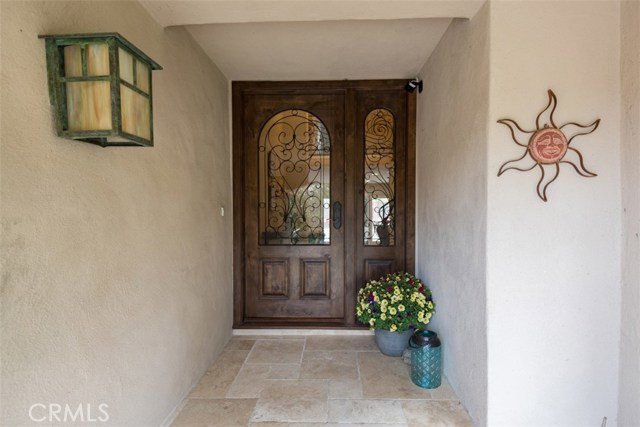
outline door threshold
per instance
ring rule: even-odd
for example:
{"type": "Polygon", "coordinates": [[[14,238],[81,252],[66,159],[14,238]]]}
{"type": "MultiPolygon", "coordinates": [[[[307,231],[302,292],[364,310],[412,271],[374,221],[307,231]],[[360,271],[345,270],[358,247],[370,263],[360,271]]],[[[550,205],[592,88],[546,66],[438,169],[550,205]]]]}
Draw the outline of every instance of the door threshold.
{"type": "Polygon", "coordinates": [[[373,331],[367,330],[327,329],[232,329],[232,336],[364,336],[373,335],[373,331]]]}

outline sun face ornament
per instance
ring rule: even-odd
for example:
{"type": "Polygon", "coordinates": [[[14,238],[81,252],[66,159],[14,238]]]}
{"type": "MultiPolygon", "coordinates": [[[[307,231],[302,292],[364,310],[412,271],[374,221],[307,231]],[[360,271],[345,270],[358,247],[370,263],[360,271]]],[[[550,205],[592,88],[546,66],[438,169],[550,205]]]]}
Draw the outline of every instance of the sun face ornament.
{"type": "Polygon", "coordinates": [[[547,187],[558,178],[560,170],[560,164],[567,164],[573,167],[578,174],[585,177],[596,177],[596,174],[586,169],[581,153],[570,145],[574,138],[581,135],[586,135],[594,132],[600,123],[600,118],[588,125],[583,125],[571,122],[558,127],[554,121],[553,115],[557,105],[557,98],[552,90],[548,90],[549,101],[547,107],[536,117],[536,129],[529,131],[523,129],[512,119],[502,119],[497,122],[509,127],[514,143],[525,148],[523,155],[516,159],[505,162],[498,171],[498,176],[509,170],[515,170],[524,172],[532,170],[537,167],[542,173],[537,185],[537,194],[543,201],[547,202],[547,187]]]}

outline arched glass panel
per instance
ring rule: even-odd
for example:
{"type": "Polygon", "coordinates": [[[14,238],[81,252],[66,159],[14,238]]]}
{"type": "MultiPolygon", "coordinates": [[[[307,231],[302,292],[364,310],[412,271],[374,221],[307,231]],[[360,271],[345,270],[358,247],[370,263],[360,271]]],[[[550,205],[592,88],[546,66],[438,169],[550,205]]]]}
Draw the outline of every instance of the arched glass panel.
{"type": "Polygon", "coordinates": [[[259,163],[259,241],[261,245],[330,245],[330,186],[331,166],[330,162],[331,146],[327,129],[318,117],[309,112],[298,110],[286,110],[272,116],[263,127],[260,134],[258,147],[259,163]]]}
{"type": "Polygon", "coordinates": [[[394,215],[395,193],[395,122],[393,114],[388,109],[374,109],[366,116],[364,134],[365,141],[364,150],[364,244],[371,246],[395,246],[395,219],[394,215]]]}

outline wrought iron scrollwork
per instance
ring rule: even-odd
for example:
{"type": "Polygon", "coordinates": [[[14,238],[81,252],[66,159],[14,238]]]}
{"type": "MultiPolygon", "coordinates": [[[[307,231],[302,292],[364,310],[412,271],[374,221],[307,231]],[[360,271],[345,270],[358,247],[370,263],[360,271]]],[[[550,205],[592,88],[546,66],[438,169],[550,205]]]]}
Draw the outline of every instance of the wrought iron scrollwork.
{"type": "Polygon", "coordinates": [[[325,227],[325,214],[329,211],[330,191],[330,139],[326,128],[319,118],[309,112],[296,110],[287,110],[274,115],[264,126],[259,139],[260,175],[260,196],[259,205],[261,229],[260,243],[268,245],[279,244],[328,244],[330,227],[325,227]]]}
{"type": "Polygon", "coordinates": [[[373,110],[366,116],[364,134],[365,138],[364,157],[364,245],[392,246],[395,244],[395,219],[394,215],[395,197],[395,123],[393,114],[389,110],[380,108],[373,110]]]}

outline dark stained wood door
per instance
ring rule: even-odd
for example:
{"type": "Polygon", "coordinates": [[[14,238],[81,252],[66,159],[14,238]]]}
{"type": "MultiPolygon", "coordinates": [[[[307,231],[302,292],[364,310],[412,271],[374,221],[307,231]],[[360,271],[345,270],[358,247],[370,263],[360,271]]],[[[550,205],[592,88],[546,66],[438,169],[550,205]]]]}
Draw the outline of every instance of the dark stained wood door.
{"type": "Polygon", "coordinates": [[[291,326],[355,326],[355,294],[365,281],[396,270],[413,270],[413,169],[415,97],[404,91],[404,81],[339,82],[237,82],[233,84],[234,144],[234,327],[291,326]]]}

